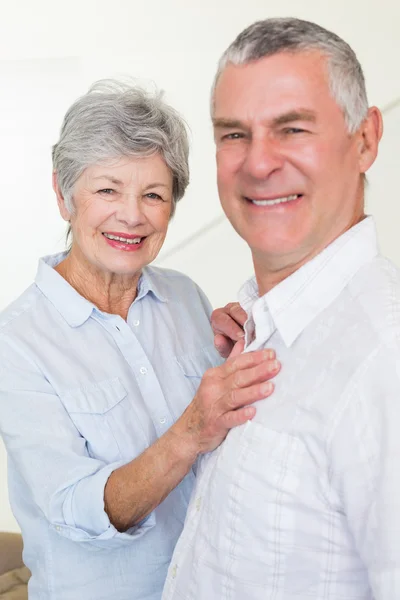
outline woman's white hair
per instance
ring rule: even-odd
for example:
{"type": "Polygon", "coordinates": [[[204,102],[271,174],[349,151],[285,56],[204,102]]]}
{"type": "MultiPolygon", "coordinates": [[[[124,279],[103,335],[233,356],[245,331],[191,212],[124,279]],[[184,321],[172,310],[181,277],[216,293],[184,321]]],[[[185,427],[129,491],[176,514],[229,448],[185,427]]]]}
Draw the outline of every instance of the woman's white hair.
{"type": "Polygon", "coordinates": [[[149,93],[140,87],[130,85],[114,80],[106,79],[96,83],[70,107],[64,118],[59,140],[53,147],[52,154],[53,166],[67,209],[73,212],[73,191],[75,183],[88,166],[126,156],[148,156],[158,153],[163,157],[173,176],[173,199],[172,216],[177,202],[182,198],[189,182],[188,152],[189,148],[186,126],[179,114],[163,100],[160,92],[149,93]]]}
{"type": "Polygon", "coordinates": [[[212,90],[211,110],[213,111],[215,89],[220,75],[229,62],[235,65],[246,64],[282,52],[293,53],[314,50],[320,51],[327,59],[331,94],[343,111],[347,126],[350,133],[355,132],[367,115],[368,104],[363,71],[355,53],[347,43],[335,34],[314,23],[294,18],[271,18],[253,24],[240,33],[224,53],[220,59],[212,90]]]}

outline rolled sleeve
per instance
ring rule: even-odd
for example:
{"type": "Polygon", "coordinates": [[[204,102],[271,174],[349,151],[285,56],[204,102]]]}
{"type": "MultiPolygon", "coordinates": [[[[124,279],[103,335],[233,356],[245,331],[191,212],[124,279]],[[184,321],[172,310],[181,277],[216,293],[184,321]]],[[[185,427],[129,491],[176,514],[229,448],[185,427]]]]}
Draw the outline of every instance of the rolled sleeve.
{"type": "Polygon", "coordinates": [[[23,479],[30,490],[32,499],[49,522],[50,528],[70,540],[108,547],[119,547],[133,542],[155,526],[156,520],[154,513],[122,534],[111,523],[104,509],[104,488],[111,473],[127,462],[123,461],[108,464],[89,455],[84,438],[80,434],[48,381],[34,366],[22,359],[17,363],[18,357],[9,352],[0,365],[0,429],[8,454],[19,477],[23,479]]]}
{"type": "Polygon", "coordinates": [[[95,545],[102,545],[106,544],[108,548],[115,548],[131,543],[143,535],[156,524],[156,518],[153,512],[140,522],[123,533],[118,531],[111,523],[104,509],[104,490],[108,479],[112,472],[124,464],[120,462],[105,467],[96,473],[78,482],[68,494],[63,503],[63,522],[51,526],[58,533],[76,542],[88,542],[95,545]]]}

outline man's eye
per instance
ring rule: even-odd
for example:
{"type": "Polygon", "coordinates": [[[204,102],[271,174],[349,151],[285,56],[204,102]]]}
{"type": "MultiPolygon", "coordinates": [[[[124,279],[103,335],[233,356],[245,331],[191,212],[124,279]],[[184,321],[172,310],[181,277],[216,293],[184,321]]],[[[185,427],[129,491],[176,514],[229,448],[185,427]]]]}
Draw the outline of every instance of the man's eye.
{"type": "Polygon", "coordinates": [[[285,128],[284,131],[285,134],[294,134],[301,133],[305,132],[305,130],[300,128],[291,127],[289,128],[285,128]]]}
{"type": "Polygon", "coordinates": [[[239,132],[234,132],[227,134],[223,135],[221,139],[224,140],[231,140],[242,139],[244,136],[244,134],[239,132]]]}

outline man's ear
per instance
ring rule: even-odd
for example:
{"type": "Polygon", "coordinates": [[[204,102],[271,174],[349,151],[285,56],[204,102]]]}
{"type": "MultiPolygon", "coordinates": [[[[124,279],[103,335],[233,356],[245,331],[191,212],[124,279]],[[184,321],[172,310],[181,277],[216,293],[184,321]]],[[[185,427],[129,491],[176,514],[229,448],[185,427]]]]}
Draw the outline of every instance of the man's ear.
{"type": "Polygon", "coordinates": [[[376,107],[371,107],[368,111],[367,116],[361,125],[359,133],[360,137],[359,150],[359,155],[360,173],[365,173],[371,166],[374,162],[377,156],[379,143],[383,132],[383,123],[381,111],[376,107]]]}
{"type": "Polygon", "coordinates": [[[70,222],[71,215],[69,211],[66,207],[64,198],[58,183],[57,172],[53,170],[52,179],[52,187],[56,194],[59,211],[62,218],[66,221],[70,222]]]}

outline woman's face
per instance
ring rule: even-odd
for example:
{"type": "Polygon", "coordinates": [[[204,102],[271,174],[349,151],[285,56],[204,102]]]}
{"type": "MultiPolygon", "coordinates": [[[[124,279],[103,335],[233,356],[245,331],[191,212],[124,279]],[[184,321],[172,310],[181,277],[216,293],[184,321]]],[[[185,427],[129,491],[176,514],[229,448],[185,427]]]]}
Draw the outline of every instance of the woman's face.
{"type": "Polygon", "coordinates": [[[172,207],[172,190],[173,182],[172,173],[161,156],[157,154],[149,157],[123,157],[107,164],[94,165],[87,168],[76,182],[73,193],[74,212],[70,214],[59,194],[59,206],[62,217],[70,221],[73,237],[72,253],[80,255],[94,267],[104,272],[126,276],[137,273],[156,258],[165,239],[172,207]]]}

